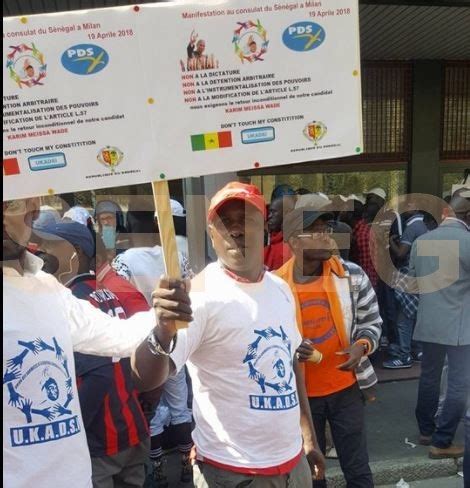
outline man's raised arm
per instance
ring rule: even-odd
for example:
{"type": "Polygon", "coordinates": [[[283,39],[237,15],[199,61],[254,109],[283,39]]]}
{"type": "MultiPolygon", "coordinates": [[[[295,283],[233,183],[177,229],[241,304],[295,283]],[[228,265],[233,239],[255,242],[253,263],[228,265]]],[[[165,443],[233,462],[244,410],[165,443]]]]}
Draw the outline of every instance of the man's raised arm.
{"type": "Polygon", "coordinates": [[[169,356],[175,347],[177,338],[175,321],[191,322],[193,318],[189,294],[190,280],[174,280],[163,276],[153,294],[153,303],[157,320],[157,324],[147,339],[138,346],[132,357],[133,378],[137,388],[142,391],[150,391],[164,383],[174,366],[169,356]]]}

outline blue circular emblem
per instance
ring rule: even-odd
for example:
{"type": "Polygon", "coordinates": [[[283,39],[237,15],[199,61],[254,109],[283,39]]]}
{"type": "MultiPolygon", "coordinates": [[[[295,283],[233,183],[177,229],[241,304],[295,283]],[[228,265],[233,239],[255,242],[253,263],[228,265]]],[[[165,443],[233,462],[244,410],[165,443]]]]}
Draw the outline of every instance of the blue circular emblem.
{"type": "Polygon", "coordinates": [[[246,356],[242,362],[248,366],[248,377],[258,385],[261,393],[283,394],[294,391],[293,379],[294,377],[291,346],[291,342],[281,326],[278,330],[271,327],[264,329],[254,331],[256,337],[255,341],[248,345],[246,356]]]}
{"type": "Polygon", "coordinates": [[[326,36],[325,29],[318,24],[308,21],[301,21],[293,24],[286,28],[282,37],[283,42],[289,49],[300,52],[310,51],[319,47],[324,41],[326,36]]]}
{"type": "Polygon", "coordinates": [[[28,341],[17,341],[21,351],[15,356],[7,359],[6,364],[7,368],[3,375],[3,383],[8,391],[8,404],[22,412],[27,423],[31,423],[36,419],[51,420],[67,415],[73,415],[69,406],[74,397],[72,384],[73,380],[70,373],[67,357],[54,336],[51,341],[47,342],[40,338],[28,341]],[[31,397],[29,396],[32,392],[36,393],[31,397]]]}
{"type": "Polygon", "coordinates": [[[90,75],[95,74],[103,70],[109,64],[109,55],[104,49],[96,45],[90,44],[79,44],[69,48],[62,54],[61,61],[64,68],[73,73],[79,75],[90,75]]]}

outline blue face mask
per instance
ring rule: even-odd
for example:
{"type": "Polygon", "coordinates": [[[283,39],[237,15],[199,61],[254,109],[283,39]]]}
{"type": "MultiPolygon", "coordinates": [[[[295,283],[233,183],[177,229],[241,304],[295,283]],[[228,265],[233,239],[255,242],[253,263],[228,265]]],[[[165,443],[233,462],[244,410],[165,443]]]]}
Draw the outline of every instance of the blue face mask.
{"type": "Polygon", "coordinates": [[[105,225],[102,228],[102,238],[106,249],[109,250],[113,250],[115,249],[116,241],[116,230],[114,227],[105,225]]]}

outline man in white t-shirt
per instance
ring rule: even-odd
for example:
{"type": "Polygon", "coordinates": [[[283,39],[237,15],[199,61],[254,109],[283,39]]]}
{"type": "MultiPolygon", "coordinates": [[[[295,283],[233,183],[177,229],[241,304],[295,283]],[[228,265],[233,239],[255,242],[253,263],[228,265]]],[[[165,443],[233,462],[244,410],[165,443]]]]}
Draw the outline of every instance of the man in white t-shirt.
{"type": "MultiPolygon", "coordinates": [[[[127,214],[128,226],[132,247],[116,257],[113,262],[113,267],[120,276],[129,281],[144,295],[150,307],[152,304],[152,293],[158,280],[165,272],[163,250],[160,244],[160,238],[157,219],[153,211],[144,208],[144,201],[135,198],[127,214]]],[[[182,368],[176,376],[169,377],[163,388],[163,392],[155,414],[150,424],[151,440],[151,447],[150,456],[153,468],[152,477],[157,487],[164,487],[168,484],[162,445],[162,436],[165,425],[164,407],[168,407],[170,422],[173,427],[173,433],[181,455],[181,481],[187,481],[192,479],[192,472],[189,456],[192,446],[191,436],[192,424],[192,416],[191,411],[188,407],[188,391],[186,373],[182,368]]],[[[176,235],[181,234],[185,229],[184,207],[175,200],[170,200],[176,235]]],[[[178,254],[183,278],[188,275],[188,264],[187,255],[178,250],[178,254]]]]}
{"type": "MultiPolygon", "coordinates": [[[[4,485],[10,488],[49,488],[59,483],[67,483],[75,488],[91,488],[91,464],[81,415],[75,376],[74,352],[104,356],[128,357],[153,329],[151,337],[161,338],[161,331],[169,324],[157,325],[154,311],[140,313],[127,320],[113,318],[97,309],[87,301],[78,299],[52,276],[41,271],[43,261],[25,250],[31,235],[31,225],[39,210],[39,198],[3,202],[3,258],[2,267],[4,292],[3,343],[3,427],[4,485]]],[[[161,355],[153,359],[157,384],[162,382],[168,373],[168,356],[161,355]]],[[[71,252],[70,269],[76,271],[78,265],[77,254],[71,252]]],[[[175,333],[172,325],[169,331],[164,336],[175,333]]]]}
{"type": "MultiPolygon", "coordinates": [[[[211,264],[193,280],[190,298],[186,291],[187,285],[177,280],[163,279],[154,294],[157,315],[161,324],[175,319],[191,322],[188,328],[179,330],[171,355],[176,371],[187,364],[193,383],[194,396],[193,409],[196,427],[193,433],[197,460],[194,469],[194,482],[197,488],[248,486],[253,487],[311,487],[313,475],[324,478],[324,460],[316,441],[302,374],[294,353],[302,341],[296,324],[294,300],[287,283],[263,269],[263,251],[265,200],[255,186],[231,182],[212,199],[208,215],[209,231],[219,261],[211,264]]],[[[147,388],[153,388],[151,352],[140,346],[135,359],[147,388]]],[[[162,345],[168,346],[172,337],[168,336],[162,345]]]]}
{"type": "MultiPolygon", "coordinates": [[[[128,230],[130,237],[131,247],[113,260],[112,266],[119,275],[132,283],[145,297],[150,305],[152,304],[152,294],[155,284],[165,271],[163,252],[158,231],[158,225],[153,211],[144,208],[143,200],[135,199],[127,212],[128,230]]],[[[184,277],[189,273],[187,256],[178,249],[178,256],[184,277]]]]}

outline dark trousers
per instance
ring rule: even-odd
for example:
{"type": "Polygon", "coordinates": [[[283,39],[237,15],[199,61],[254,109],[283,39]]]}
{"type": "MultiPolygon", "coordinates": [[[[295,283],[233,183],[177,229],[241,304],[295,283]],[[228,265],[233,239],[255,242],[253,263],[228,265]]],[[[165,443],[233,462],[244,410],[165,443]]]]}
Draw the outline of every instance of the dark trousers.
{"type": "Polygon", "coordinates": [[[416,417],[421,435],[432,436],[432,445],[441,448],[448,448],[452,442],[459,423],[464,413],[470,389],[470,346],[450,346],[433,343],[423,343],[423,356],[416,411],[416,417]],[[446,355],[448,359],[448,387],[446,397],[441,414],[435,424],[435,416],[438,405],[442,371],[446,355]]]}
{"type": "MultiPolygon", "coordinates": [[[[309,401],[315,429],[320,448],[324,454],[326,446],[325,427],[327,419],[330,425],[335,447],[337,451],[340,465],[347,483],[347,488],[373,488],[374,486],[369,464],[364,419],[364,402],[362,394],[357,384],[339,392],[322,397],[310,397],[309,401]]],[[[326,487],[326,482],[314,480],[313,487],[318,488],[326,487]]]]}
{"type": "Polygon", "coordinates": [[[470,407],[467,410],[465,421],[465,449],[463,466],[464,480],[464,488],[470,488],[470,407]]]}

